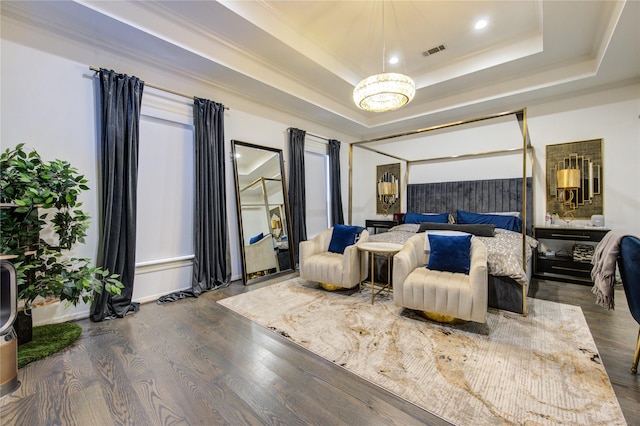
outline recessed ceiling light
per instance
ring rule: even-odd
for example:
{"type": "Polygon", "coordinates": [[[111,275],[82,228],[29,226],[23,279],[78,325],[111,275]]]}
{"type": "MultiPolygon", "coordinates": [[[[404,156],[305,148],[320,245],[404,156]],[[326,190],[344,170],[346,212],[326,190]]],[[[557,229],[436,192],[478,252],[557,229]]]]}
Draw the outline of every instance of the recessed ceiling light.
{"type": "Polygon", "coordinates": [[[399,62],[399,58],[397,56],[393,56],[389,59],[389,63],[392,64],[397,64],[399,62]]]}
{"type": "Polygon", "coordinates": [[[479,30],[485,28],[488,24],[487,20],[483,19],[481,19],[477,21],[475,25],[475,29],[479,30]]]}

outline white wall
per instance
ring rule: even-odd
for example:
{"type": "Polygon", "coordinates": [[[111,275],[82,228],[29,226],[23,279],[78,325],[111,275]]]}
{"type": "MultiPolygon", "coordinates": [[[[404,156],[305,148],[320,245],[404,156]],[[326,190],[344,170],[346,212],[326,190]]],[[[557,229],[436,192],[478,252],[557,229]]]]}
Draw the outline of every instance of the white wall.
{"type": "MultiPolygon", "coordinates": [[[[392,215],[385,216],[376,214],[377,174],[377,165],[400,163],[400,179],[401,189],[400,200],[402,212],[406,211],[406,184],[405,180],[406,166],[405,162],[376,153],[356,146],[353,149],[353,180],[352,219],[351,224],[365,226],[365,219],[378,219],[393,220],[392,215]]],[[[348,222],[348,213],[345,208],[345,222],[348,222]]],[[[343,175],[343,180],[348,177],[343,175]]]]}
{"type": "MultiPolygon", "coordinates": [[[[358,137],[341,134],[310,121],[289,115],[191,79],[184,79],[139,59],[127,59],[118,52],[106,51],[98,47],[83,45],[77,41],[2,16],[0,98],[0,144],[3,149],[22,142],[39,151],[44,158],[63,158],[79,169],[89,180],[92,190],[82,195],[82,200],[93,219],[85,244],[76,248],[75,255],[95,259],[98,241],[97,224],[98,213],[96,147],[96,98],[93,73],[87,68],[91,65],[112,68],[119,72],[135,75],[152,84],[164,85],[171,89],[221,102],[231,108],[225,114],[226,152],[230,154],[231,139],[282,149],[288,175],[287,128],[296,127],[317,135],[341,140],[342,185],[345,220],[348,220],[349,158],[346,144],[358,137]]],[[[535,150],[535,223],[543,224],[544,206],[544,145],[596,138],[604,138],[604,181],[606,226],[640,235],[640,169],[640,124],[640,84],[635,84],[528,106],[529,130],[535,150]]],[[[162,265],[139,268],[134,296],[136,300],[154,300],[160,295],[189,286],[190,263],[177,261],[167,269],[162,265]]],[[[353,194],[353,224],[364,224],[364,219],[375,217],[375,165],[397,162],[368,152],[364,164],[354,157],[353,194]]],[[[241,270],[232,164],[227,162],[227,203],[233,279],[239,279],[241,270]]],[[[57,305],[36,309],[35,323],[55,322],[86,316],[89,309],[85,306],[67,310],[57,305]]],[[[149,115],[173,115],[170,121],[190,113],[168,101],[146,106],[157,110],[149,115]]],[[[469,164],[465,172],[475,169],[469,164]]],[[[461,172],[452,172],[454,179],[461,172]]]]}
{"type": "MultiPolygon", "coordinates": [[[[95,78],[88,66],[100,66],[139,77],[152,84],[163,85],[168,75],[146,63],[121,57],[116,53],[98,49],[2,16],[0,103],[0,145],[3,150],[22,142],[36,150],[46,159],[60,158],[68,161],[88,178],[91,190],[81,194],[84,207],[93,219],[84,245],[77,245],[73,254],[95,260],[98,243],[98,169],[96,149],[97,133],[95,78]]],[[[143,240],[138,242],[142,265],[137,266],[133,300],[142,302],[153,301],[163,294],[190,287],[191,263],[190,235],[185,234],[190,222],[188,200],[192,196],[185,190],[192,178],[188,150],[191,115],[191,99],[174,96],[146,87],[143,98],[140,153],[148,157],[140,160],[140,168],[150,164],[171,168],[165,172],[146,169],[142,184],[150,185],[151,191],[140,194],[139,201],[146,203],[138,206],[143,240]],[[158,225],[156,220],[176,220],[176,226],[161,236],[148,231],[158,225]],[[157,205],[165,201],[173,205],[162,208],[157,205]]],[[[227,207],[233,280],[241,279],[241,259],[235,200],[233,165],[230,159],[232,139],[284,150],[285,171],[288,175],[287,128],[292,127],[304,129],[311,133],[346,141],[347,136],[305,120],[271,110],[268,106],[252,104],[241,98],[222,92],[215,94],[210,86],[199,86],[200,82],[169,77],[170,89],[221,102],[230,108],[225,113],[225,148],[228,160],[226,170],[227,207]]],[[[34,309],[34,325],[69,320],[88,316],[88,307],[84,305],[66,309],[58,303],[34,309]]],[[[344,164],[348,164],[348,148],[343,146],[341,155],[344,164]]],[[[347,202],[347,186],[343,186],[343,200],[347,202]]]]}
{"type": "MultiPolygon", "coordinates": [[[[80,195],[83,206],[93,219],[86,238],[86,244],[77,246],[73,254],[78,257],[95,258],[98,239],[96,228],[97,208],[96,188],[97,184],[95,115],[93,83],[85,66],[48,54],[3,41],[1,47],[2,60],[1,87],[2,92],[1,105],[2,126],[0,142],[3,150],[24,142],[27,148],[36,149],[44,159],[60,158],[68,161],[88,179],[91,190],[80,195]]],[[[34,310],[34,325],[45,321],[50,317],[73,318],[80,312],[87,312],[86,306],[65,310],[58,304],[34,310]],[[39,318],[40,312],[46,310],[45,318],[39,318]]]]}
{"type": "Polygon", "coordinates": [[[603,142],[604,215],[606,228],[624,230],[635,235],[640,235],[640,84],[636,84],[568,98],[529,107],[530,133],[532,142],[535,147],[535,224],[544,224],[545,204],[545,145],[601,138],[603,142]]]}
{"type": "MultiPolygon", "coordinates": [[[[533,170],[534,182],[534,224],[543,225],[546,210],[545,145],[603,138],[604,208],[605,224],[608,228],[624,230],[635,235],[640,235],[640,85],[636,82],[622,86],[541,103],[527,107],[528,127],[534,154],[527,156],[528,176],[533,170]]],[[[522,146],[522,138],[518,126],[501,123],[495,124],[488,121],[474,125],[472,129],[444,132],[431,137],[423,136],[414,138],[419,148],[412,154],[424,158],[436,157],[464,153],[476,153],[494,149],[509,148],[504,142],[509,139],[515,147],[522,146]]],[[[522,152],[515,154],[509,154],[490,159],[455,160],[410,167],[410,183],[522,177],[522,152]]],[[[375,165],[398,161],[354,148],[354,175],[358,176],[358,187],[354,184],[353,210],[354,222],[363,224],[366,218],[381,218],[375,215],[375,165]]],[[[403,152],[398,148],[394,154],[403,152]]]]}

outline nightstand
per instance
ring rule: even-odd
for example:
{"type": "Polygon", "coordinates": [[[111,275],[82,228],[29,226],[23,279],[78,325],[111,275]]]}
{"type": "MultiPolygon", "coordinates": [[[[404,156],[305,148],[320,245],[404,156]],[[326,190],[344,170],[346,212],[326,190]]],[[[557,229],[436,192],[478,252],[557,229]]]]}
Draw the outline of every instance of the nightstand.
{"type": "Polygon", "coordinates": [[[594,248],[609,230],[602,228],[591,228],[587,227],[581,228],[551,227],[533,227],[534,237],[539,243],[534,260],[534,273],[535,277],[553,279],[588,285],[592,285],[591,274],[592,266],[588,257],[581,261],[577,260],[573,253],[575,247],[586,249],[594,248]],[[555,247],[565,247],[561,250],[554,250],[554,254],[546,253],[542,250],[542,246],[555,247]]]}
{"type": "Polygon", "coordinates": [[[384,220],[372,219],[374,220],[367,219],[365,222],[365,228],[373,228],[374,234],[378,234],[378,229],[383,229],[387,230],[399,224],[399,222],[392,220],[384,220]]]}

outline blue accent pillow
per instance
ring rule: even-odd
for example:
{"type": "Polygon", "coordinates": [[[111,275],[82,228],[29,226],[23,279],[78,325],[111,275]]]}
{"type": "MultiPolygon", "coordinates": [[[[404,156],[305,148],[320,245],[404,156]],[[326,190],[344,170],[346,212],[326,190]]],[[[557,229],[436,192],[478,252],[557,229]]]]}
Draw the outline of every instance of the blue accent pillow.
{"type": "Polygon", "coordinates": [[[522,232],[522,221],[519,217],[493,214],[482,214],[469,212],[461,210],[457,210],[457,223],[464,224],[494,224],[496,227],[516,232],[522,232]]]}
{"type": "Polygon", "coordinates": [[[264,238],[264,237],[263,233],[261,233],[256,235],[252,237],[251,236],[249,243],[250,245],[256,243],[262,239],[264,238]]]}
{"type": "Polygon", "coordinates": [[[364,229],[363,227],[337,224],[333,227],[332,235],[328,250],[330,252],[342,254],[347,246],[355,244],[357,238],[364,229]]]}
{"type": "Polygon", "coordinates": [[[455,236],[428,234],[429,242],[431,249],[427,269],[457,273],[469,274],[470,266],[470,251],[472,235],[460,236],[455,236]]]}
{"type": "Polygon", "coordinates": [[[405,214],[404,219],[404,224],[419,224],[424,222],[437,223],[448,223],[449,215],[448,213],[436,214],[430,214],[414,213],[410,212],[405,214]]]}

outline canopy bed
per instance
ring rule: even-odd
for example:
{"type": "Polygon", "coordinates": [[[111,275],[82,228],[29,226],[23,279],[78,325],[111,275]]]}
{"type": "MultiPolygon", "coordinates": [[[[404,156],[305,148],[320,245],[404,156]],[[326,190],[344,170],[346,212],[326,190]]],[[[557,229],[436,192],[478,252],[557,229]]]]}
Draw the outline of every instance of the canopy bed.
{"type": "MultiPolygon", "coordinates": [[[[430,213],[436,222],[460,222],[462,214],[467,223],[484,223],[496,223],[492,236],[477,236],[487,245],[488,265],[489,306],[526,315],[526,295],[532,272],[531,261],[536,241],[530,236],[532,227],[529,221],[532,216],[533,201],[532,192],[532,180],[533,168],[528,172],[528,155],[533,151],[527,131],[526,109],[522,109],[420,129],[384,137],[355,142],[350,147],[350,199],[349,222],[353,220],[353,193],[352,180],[354,165],[354,150],[361,149],[401,161],[406,166],[402,190],[406,204],[402,211],[418,214],[430,213]],[[486,120],[513,121],[513,117],[518,122],[518,146],[508,146],[486,151],[425,158],[414,158],[424,153],[425,145],[415,146],[416,141],[406,139],[422,133],[439,132],[459,126],[469,125],[465,131],[473,131],[473,127],[486,120]],[[516,155],[522,153],[522,176],[500,179],[452,179],[442,182],[412,182],[410,173],[418,164],[422,167],[436,163],[454,163],[461,160],[472,160],[516,155]],[[412,158],[403,158],[397,154],[402,148],[389,150],[394,146],[394,141],[414,143],[412,158]],[[513,223],[516,219],[520,227],[503,226],[502,223],[513,223]],[[390,141],[387,146],[381,145],[380,141],[390,141]]],[[[427,228],[420,229],[420,218],[412,223],[402,223],[385,233],[370,236],[369,241],[385,241],[403,244],[418,231],[424,232],[427,228]]],[[[376,280],[385,278],[387,267],[383,258],[377,260],[376,280]]],[[[393,219],[402,219],[402,215],[396,215],[393,219]]]]}

